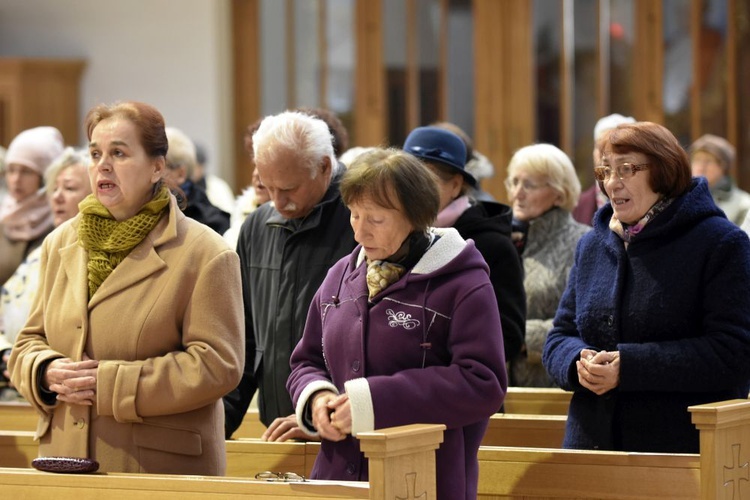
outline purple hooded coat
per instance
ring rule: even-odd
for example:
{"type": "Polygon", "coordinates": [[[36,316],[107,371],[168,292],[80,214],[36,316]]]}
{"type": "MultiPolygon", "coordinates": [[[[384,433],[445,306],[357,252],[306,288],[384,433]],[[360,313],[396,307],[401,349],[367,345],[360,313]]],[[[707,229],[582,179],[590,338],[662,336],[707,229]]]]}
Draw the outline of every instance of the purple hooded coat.
{"type": "MultiPolygon", "coordinates": [[[[489,280],[487,265],[472,241],[465,242],[453,228],[433,229],[430,233],[440,236],[415,266],[400,279],[368,301],[364,253],[360,246],[332,268],[313,299],[302,338],[291,356],[291,373],[287,385],[295,405],[299,426],[311,435],[317,434],[309,418],[308,405],[311,394],[322,389],[349,394],[352,410],[352,434],[413,423],[441,423],[447,426],[444,441],[436,453],[438,499],[476,499],[478,478],[477,452],[491,415],[502,405],[507,385],[501,325],[494,291],[489,280]]],[[[348,480],[368,480],[367,462],[360,450],[358,440],[350,436],[341,442],[323,441],[311,475],[315,479],[348,480]]]]}

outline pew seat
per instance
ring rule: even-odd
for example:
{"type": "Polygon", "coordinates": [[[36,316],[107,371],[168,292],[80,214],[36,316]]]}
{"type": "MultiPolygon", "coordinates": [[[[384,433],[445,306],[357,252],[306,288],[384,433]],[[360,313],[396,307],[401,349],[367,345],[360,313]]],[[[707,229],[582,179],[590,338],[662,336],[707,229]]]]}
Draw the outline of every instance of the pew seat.
{"type": "MultiPolygon", "coordinates": [[[[435,451],[443,440],[444,425],[426,424],[414,424],[360,434],[361,448],[370,463],[370,482],[324,481],[286,482],[269,482],[239,477],[218,477],[175,475],[108,473],[100,472],[89,474],[54,474],[19,468],[0,468],[0,492],[8,497],[66,500],[82,500],[108,498],[183,500],[210,498],[273,498],[277,500],[352,499],[389,500],[396,498],[421,498],[432,500],[436,499],[435,451]]],[[[304,454],[304,443],[263,443],[277,455],[301,446],[304,454]]],[[[260,471],[268,470],[286,472],[283,463],[263,463],[260,471]]],[[[257,451],[251,446],[248,452],[257,451]]]]}
{"type": "MultiPolygon", "coordinates": [[[[478,456],[480,469],[478,491],[480,500],[516,499],[613,499],[648,500],[659,498],[714,500],[728,498],[750,498],[750,400],[733,400],[691,407],[692,420],[700,432],[701,454],[666,454],[568,450],[541,448],[481,446],[478,456]]],[[[229,475],[249,477],[264,470],[288,471],[308,475],[318,449],[319,443],[269,443],[250,439],[229,441],[227,445],[229,475]]],[[[18,469],[0,469],[0,491],[6,491],[6,472],[18,469]]],[[[16,436],[19,441],[32,438],[27,434],[16,436]]],[[[226,486],[227,490],[215,490],[231,492],[232,486],[226,486]]],[[[236,478],[227,478],[229,482],[240,481],[236,478]]],[[[280,492],[278,498],[288,498],[280,492]]],[[[180,499],[193,498],[186,494],[180,499]]],[[[334,495],[320,498],[339,498],[334,495]]],[[[259,492],[254,498],[263,498],[259,492]]]]}

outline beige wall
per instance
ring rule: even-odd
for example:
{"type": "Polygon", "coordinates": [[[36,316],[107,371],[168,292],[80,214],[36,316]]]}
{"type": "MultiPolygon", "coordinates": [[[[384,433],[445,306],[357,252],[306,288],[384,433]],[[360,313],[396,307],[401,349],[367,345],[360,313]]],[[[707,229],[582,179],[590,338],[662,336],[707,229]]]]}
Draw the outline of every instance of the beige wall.
{"type": "Polygon", "coordinates": [[[230,135],[231,113],[231,37],[229,0],[1,0],[0,5],[0,57],[53,57],[86,59],[87,63],[81,82],[81,118],[93,104],[128,99],[142,100],[154,105],[163,113],[168,124],[180,128],[207,148],[211,170],[232,182],[232,154],[234,138],[230,135]]]}

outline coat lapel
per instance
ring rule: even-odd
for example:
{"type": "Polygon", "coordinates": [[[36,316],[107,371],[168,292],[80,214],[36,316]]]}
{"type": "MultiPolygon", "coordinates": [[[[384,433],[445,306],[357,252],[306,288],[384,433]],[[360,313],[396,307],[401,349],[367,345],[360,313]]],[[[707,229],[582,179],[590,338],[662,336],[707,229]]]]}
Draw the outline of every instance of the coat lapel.
{"type": "Polygon", "coordinates": [[[61,248],[59,252],[62,267],[69,281],[73,286],[72,296],[75,302],[76,310],[84,310],[88,301],[87,258],[86,252],[81,250],[77,241],[65,247],[61,248]]]}

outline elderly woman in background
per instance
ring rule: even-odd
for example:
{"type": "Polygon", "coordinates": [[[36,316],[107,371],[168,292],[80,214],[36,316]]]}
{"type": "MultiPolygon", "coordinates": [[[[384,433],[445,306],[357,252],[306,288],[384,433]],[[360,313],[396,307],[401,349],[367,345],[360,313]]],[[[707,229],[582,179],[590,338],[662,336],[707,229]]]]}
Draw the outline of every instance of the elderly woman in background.
{"type": "Polygon", "coordinates": [[[218,475],[224,474],[226,461],[222,396],[238,384],[243,365],[243,318],[238,257],[213,230],[184,216],[172,194],[162,184],[168,145],[162,116],[155,108],[139,102],[126,102],[90,109],[85,122],[91,159],[89,174],[93,194],[80,203],[80,214],[48,236],[43,243],[41,283],[31,313],[12,350],[9,367],[14,385],[41,415],[36,433],[40,455],[86,458],[98,461],[102,471],[218,475]]]}
{"type": "Polygon", "coordinates": [[[750,367],[750,243],[748,236],[716,207],[704,178],[692,179],[689,158],[675,137],[665,127],[647,121],[619,126],[607,134],[602,151],[602,164],[595,169],[595,176],[611,201],[596,214],[593,231],[581,239],[569,281],[544,350],[543,361],[556,384],[574,392],[569,409],[564,445],[568,448],[674,453],[698,453],[700,438],[687,410],[688,406],[736,398],[747,398],[750,367]]]}
{"type": "Polygon", "coordinates": [[[7,188],[5,180],[5,157],[7,152],[6,148],[0,146],[0,207],[3,200],[7,194],[7,188]]]}
{"type": "Polygon", "coordinates": [[[192,175],[197,163],[196,149],[192,140],[182,130],[172,127],[167,127],[166,131],[169,147],[166,158],[166,168],[164,178],[168,183],[170,187],[179,188],[185,196],[180,196],[181,208],[186,216],[206,225],[221,235],[230,228],[230,215],[212,204],[204,190],[192,180],[192,175]]]}
{"type": "Polygon", "coordinates": [[[40,245],[45,236],[53,229],[53,219],[43,186],[43,176],[50,163],[63,152],[64,146],[62,135],[56,128],[44,126],[25,130],[13,139],[6,152],[4,175],[8,191],[0,207],[0,283],[5,283],[31,251],[40,245]]]}
{"type": "Polygon", "coordinates": [[[551,144],[536,144],[520,148],[510,160],[505,184],[513,210],[514,242],[522,258],[525,273],[524,282],[527,303],[526,320],[526,340],[522,355],[511,363],[511,385],[533,387],[549,387],[555,385],[549,377],[541,363],[541,353],[560,299],[566,285],[577,242],[591,228],[575,221],[571,214],[580,194],[580,183],[572,163],[564,152],[551,144]]]}
{"type": "Polygon", "coordinates": [[[692,143],[689,149],[691,163],[692,175],[705,177],[708,183],[709,189],[715,202],[724,212],[729,220],[739,225],[743,223],[746,217],[750,212],[750,194],[736,186],[731,176],[731,172],[735,162],[736,152],[734,146],[722,137],[710,134],[705,134],[692,143]]]}
{"type": "MultiPolygon", "coordinates": [[[[3,366],[2,379],[7,384],[9,377],[6,368],[12,346],[18,333],[26,323],[34,296],[38,290],[41,255],[41,245],[32,251],[0,289],[0,352],[3,366]]],[[[78,213],[78,205],[91,191],[88,175],[89,156],[87,150],[77,150],[69,147],[52,163],[45,173],[45,184],[48,201],[52,211],[54,227],[57,227],[78,213]]],[[[18,394],[12,387],[3,387],[0,391],[0,400],[12,400],[18,398],[18,394]]]]}
{"type": "Polygon", "coordinates": [[[465,169],[466,147],[461,137],[441,126],[416,127],[407,137],[402,149],[421,160],[437,177],[440,197],[440,208],[434,226],[439,227],[454,227],[465,240],[471,239],[487,263],[501,318],[506,362],[511,362],[519,355],[524,342],[526,302],[522,264],[511,240],[512,212],[510,206],[490,201],[478,201],[473,196],[477,182],[465,169]]]}
{"type": "Polygon", "coordinates": [[[331,269],[311,304],[304,333],[291,358],[292,371],[287,386],[294,401],[299,427],[323,441],[311,475],[315,479],[368,480],[368,466],[354,435],[375,429],[414,423],[441,423],[447,426],[444,442],[436,453],[438,499],[476,499],[478,474],[477,451],[490,417],[501,405],[507,385],[500,319],[486,263],[471,241],[465,242],[453,228],[430,228],[440,207],[435,177],[414,156],[401,151],[380,149],[359,156],[345,174],[341,184],[342,198],[351,211],[351,223],[359,246],[331,269]]]}

